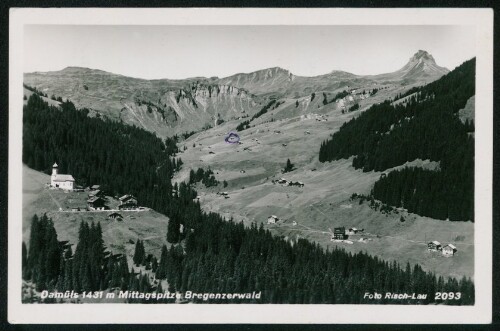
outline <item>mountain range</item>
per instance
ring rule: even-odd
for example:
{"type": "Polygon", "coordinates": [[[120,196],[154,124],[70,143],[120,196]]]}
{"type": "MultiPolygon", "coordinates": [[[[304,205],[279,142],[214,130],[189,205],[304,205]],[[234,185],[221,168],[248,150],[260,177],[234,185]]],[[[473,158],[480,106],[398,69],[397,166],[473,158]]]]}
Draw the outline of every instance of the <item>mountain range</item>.
{"type": "Polygon", "coordinates": [[[128,77],[95,69],[76,67],[68,67],[59,71],[24,73],[24,83],[48,95],[70,100],[79,108],[88,108],[90,116],[100,116],[124,123],[141,127],[165,137],[185,132],[195,131],[227,121],[236,120],[252,116],[256,113],[271,99],[287,100],[307,105],[305,109],[315,105],[312,95],[324,95],[323,99],[317,98],[319,108],[328,106],[328,99],[345,90],[376,90],[388,97],[412,87],[426,84],[439,78],[450,71],[446,68],[438,66],[431,54],[419,49],[402,68],[394,72],[376,75],[357,75],[342,71],[335,71],[314,77],[296,76],[287,70],[277,67],[265,69],[249,73],[240,73],[224,78],[213,77],[209,78],[200,77],[177,80],[166,79],[148,80],[128,77]]]}

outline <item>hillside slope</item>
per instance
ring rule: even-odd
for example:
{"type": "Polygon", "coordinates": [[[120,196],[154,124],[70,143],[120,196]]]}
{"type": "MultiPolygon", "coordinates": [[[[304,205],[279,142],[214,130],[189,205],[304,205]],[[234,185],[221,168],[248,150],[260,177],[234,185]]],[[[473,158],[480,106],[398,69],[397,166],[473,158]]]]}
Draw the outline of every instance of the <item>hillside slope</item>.
{"type": "MultiPolygon", "coordinates": [[[[218,127],[193,135],[181,144],[179,156],[184,160],[184,168],[173,177],[176,182],[187,181],[190,169],[209,168],[213,170],[217,180],[228,182],[227,188],[206,188],[202,185],[197,187],[201,205],[205,211],[213,211],[249,224],[254,221],[266,224],[268,216],[275,215],[284,220],[275,225],[264,225],[275,233],[293,241],[304,238],[318,242],[324,247],[341,247],[352,252],[364,251],[388,260],[396,260],[401,263],[419,263],[425,269],[441,275],[473,276],[474,252],[474,227],[472,223],[460,222],[445,222],[402,211],[386,214],[349,199],[353,193],[368,195],[382,173],[377,171],[364,172],[351,167],[352,159],[323,163],[317,161],[320,142],[328,138],[332,132],[338,131],[343,124],[361,113],[374,102],[391,94],[385,90],[371,98],[361,100],[362,107],[358,111],[343,113],[338,103],[322,104],[322,98],[315,98],[312,102],[307,97],[296,107],[293,99],[289,100],[250,123],[252,127],[238,132],[242,145],[227,144],[224,140],[225,135],[236,126],[237,121],[230,121],[218,127]],[[330,230],[338,226],[365,228],[372,240],[367,243],[355,242],[351,245],[330,242],[330,230]],[[427,253],[425,242],[431,240],[454,243],[460,251],[452,260],[427,253]],[[282,177],[290,181],[302,181],[305,187],[282,186],[271,182],[282,177]],[[287,159],[291,160],[297,170],[282,174],[287,159]],[[216,193],[221,190],[228,192],[228,199],[216,193]],[[402,215],[406,222],[400,221],[402,215]]],[[[419,161],[410,164],[434,169],[437,163],[419,161]]],[[[357,242],[362,236],[354,236],[357,242]]]]}
{"type": "MultiPolygon", "coordinates": [[[[400,290],[413,290],[416,283],[411,280],[423,279],[419,266],[404,272],[392,260],[396,259],[400,265],[422,261],[424,268],[442,275],[467,275],[472,273],[473,247],[471,243],[473,228],[470,223],[461,223],[451,227],[420,219],[404,212],[387,215],[350,199],[354,192],[365,193],[379,173],[363,173],[350,167],[348,161],[321,165],[317,160],[318,142],[326,138],[346,121],[363,112],[371,105],[396,94],[397,90],[388,88],[366,97],[353,93],[345,96],[347,103],[359,102],[358,107],[348,112],[328,95],[307,96],[299,100],[286,98],[276,101],[276,105],[251,122],[249,127],[239,132],[242,144],[228,144],[223,140],[227,133],[241,122],[232,120],[191,136],[176,147],[174,139],[163,141],[146,131],[112,122],[87,117],[68,102],[63,102],[60,107],[50,107],[33,95],[24,109],[26,134],[23,143],[26,159],[42,170],[55,156],[79,180],[84,179],[89,183],[102,183],[109,192],[136,194],[141,203],[169,215],[168,234],[180,233],[180,225],[189,230],[182,243],[166,257],[168,282],[177,289],[215,292],[229,289],[240,290],[263,288],[264,302],[309,303],[359,303],[365,290],[355,285],[369,281],[378,289],[381,277],[373,277],[378,271],[366,275],[366,270],[378,270],[392,280],[401,276],[409,280],[400,290]],[[199,194],[178,180],[186,179],[190,166],[211,166],[220,182],[227,178],[227,187],[205,188],[199,183],[199,194]],[[331,243],[329,226],[364,226],[371,242],[331,243]],[[454,240],[460,252],[451,259],[427,253],[425,243],[427,235],[440,240],[454,240]],[[276,236],[255,225],[245,229],[239,221],[263,222],[270,212],[286,221],[267,226],[276,236]],[[304,187],[275,185],[270,180],[281,176],[305,183],[304,187]],[[349,255],[342,250],[326,251],[298,237],[311,239],[325,246],[344,248],[349,252],[368,252],[364,254],[349,255]],[[285,174],[280,173],[288,157],[297,168],[285,174]],[[284,293],[296,293],[298,288],[305,295],[292,298],[284,293]],[[329,284],[330,294],[314,284],[329,284]],[[444,228],[457,230],[458,234],[449,237],[444,228]],[[228,198],[216,194],[218,190],[228,190],[228,198]],[[268,269],[276,273],[277,277],[269,277],[268,269]],[[380,260],[379,255],[389,260],[390,264],[380,260]],[[208,210],[220,211],[225,218],[208,210]],[[397,221],[400,216],[405,216],[406,222],[397,221]],[[185,160],[182,165],[174,155],[185,160]],[[401,231],[395,224],[404,223],[401,231]],[[171,176],[178,184],[171,185],[171,176]],[[326,298],[316,296],[325,292],[326,298]],[[289,223],[293,218],[298,224],[289,223]]],[[[430,290],[443,287],[430,275],[428,283],[430,290]]],[[[177,243],[183,236],[168,241],[177,243]]]]}
{"type": "Polygon", "coordinates": [[[475,58],[464,63],[442,78],[420,88],[404,103],[393,105],[388,102],[373,106],[360,116],[344,125],[327,140],[322,143],[319,153],[319,161],[324,162],[355,156],[351,165],[364,171],[382,171],[418,158],[440,161],[440,170],[435,171],[407,168],[392,172],[388,172],[387,177],[381,178],[374,187],[373,192],[374,197],[394,206],[403,207],[418,214],[441,219],[460,220],[465,221],[474,219],[474,138],[469,133],[475,129],[469,121],[461,122],[459,110],[465,107],[468,101],[475,93],[475,58]]]}
{"type": "Polygon", "coordinates": [[[68,241],[73,245],[72,249],[75,250],[75,245],[78,241],[78,230],[81,222],[100,224],[103,230],[103,237],[109,249],[114,254],[125,254],[131,259],[137,239],[143,240],[148,251],[159,258],[162,245],[167,244],[166,237],[168,222],[167,217],[152,210],[136,211],[121,211],[120,213],[123,217],[122,221],[108,219],[109,211],[91,211],[71,212],[72,205],[86,206],[87,197],[89,192],[66,192],[58,190],[49,190],[45,184],[50,183],[50,176],[23,166],[23,241],[29,245],[30,230],[32,217],[36,214],[40,216],[45,213],[52,219],[60,241],[68,241]]]}

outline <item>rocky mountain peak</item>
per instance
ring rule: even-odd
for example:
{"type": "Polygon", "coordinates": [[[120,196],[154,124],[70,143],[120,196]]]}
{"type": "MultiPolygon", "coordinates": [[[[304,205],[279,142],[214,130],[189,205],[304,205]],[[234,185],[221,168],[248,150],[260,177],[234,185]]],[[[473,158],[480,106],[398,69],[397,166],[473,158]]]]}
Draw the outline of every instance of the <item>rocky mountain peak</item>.
{"type": "Polygon", "coordinates": [[[436,64],[436,63],[432,55],[427,52],[428,51],[423,50],[419,50],[410,58],[410,62],[420,61],[424,61],[436,64]]]}
{"type": "Polygon", "coordinates": [[[407,64],[402,68],[396,72],[402,76],[399,78],[409,79],[422,78],[423,76],[437,78],[449,72],[447,68],[439,66],[434,59],[432,55],[427,52],[423,50],[419,50],[412,56],[407,64]]]}

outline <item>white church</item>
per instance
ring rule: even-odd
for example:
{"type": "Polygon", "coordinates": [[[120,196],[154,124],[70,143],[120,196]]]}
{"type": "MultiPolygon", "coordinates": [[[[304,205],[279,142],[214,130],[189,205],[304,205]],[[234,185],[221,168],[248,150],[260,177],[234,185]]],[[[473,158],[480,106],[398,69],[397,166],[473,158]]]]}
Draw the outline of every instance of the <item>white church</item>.
{"type": "Polygon", "coordinates": [[[51,187],[56,188],[58,188],[66,190],[73,190],[75,181],[72,175],[66,174],[58,174],[58,167],[57,163],[54,163],[52,171],[51,180],[51,187]]]}

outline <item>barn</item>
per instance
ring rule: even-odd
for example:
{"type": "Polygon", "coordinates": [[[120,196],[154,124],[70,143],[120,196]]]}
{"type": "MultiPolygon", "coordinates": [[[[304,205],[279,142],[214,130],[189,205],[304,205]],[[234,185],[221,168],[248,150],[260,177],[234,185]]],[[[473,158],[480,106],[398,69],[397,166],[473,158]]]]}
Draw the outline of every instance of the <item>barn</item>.
{"type": "Polygon", "coordinates": [[[442,246],[440,242],[436,241],[433,241],[428,243],[428,250],[431,251],[438,251],[442,249],[442,246]]]}
{"type": "Polygon", "coordinates": [[[137,200],[134,196],[130,195],[127,194],[119,198],[120,202],[120,205],[117,207],[121,210],[127,210],[136,209],[137,207],[137,200]]]}
{"type": "Polygon", "coordinates": [[[105,210],[106,208],[104,199],[103,199],[100,197],[94,197],[87,200],[88,208],[90,210],[105,210]]]}
{"type": "Polygon", "coordinates": [[[104,197],[104,192],[102,190],[96,189],[98,190],[94,190],[89,193],[89,198],[96,197],[104,197]]]}
{"type": "Polygon", "coordinates": [[[343,240],[347,238],[345,230],[345,227],[336,227],[338,228],[334,228],[333,236],[332,239],[337,240],[343,240]]]}
{"type": "Polygon", "coordinates": [[[453,244],[448,244],[442,248],[442,255],[446,257],[448,257],[452,256],[456,253],[457,249],[453,244]]]}
{"type": "Polygon", "coordinates": [[[85,207],[82,207],[82,205],[78,203],[71,203],[70,205],[69,203],[68,209],[72,211],[73,212],[78,212],[82,210],[85,210],[85,207]]]}
{"type": "Polygon", "coordinates": [[[270,215],[272,216],[269,216],[267,220],[267,224],[276,224],[279,220],[280,219],[276,216],[274,215],[270,215]]]}

